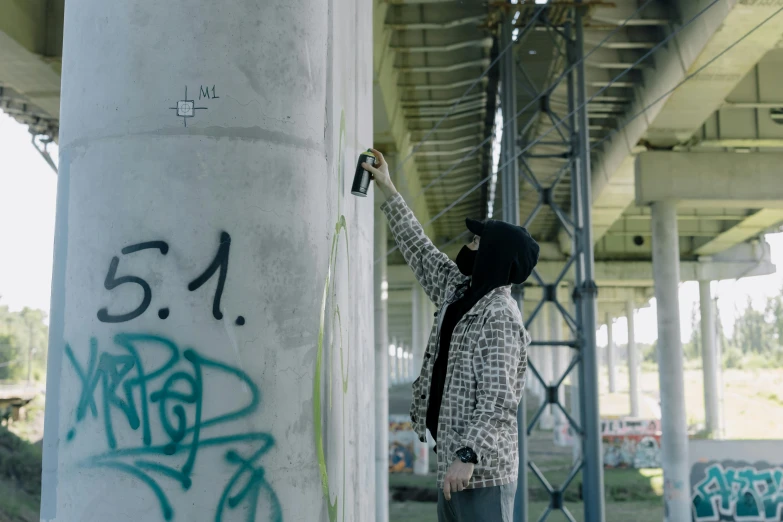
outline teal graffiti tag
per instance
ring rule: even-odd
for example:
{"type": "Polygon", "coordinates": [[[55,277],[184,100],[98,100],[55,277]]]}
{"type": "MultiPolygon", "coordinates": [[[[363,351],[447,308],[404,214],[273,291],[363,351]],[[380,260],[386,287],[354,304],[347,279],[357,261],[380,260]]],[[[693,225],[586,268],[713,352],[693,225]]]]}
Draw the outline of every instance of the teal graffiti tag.
{"type": "Polygon", "coordinates": [[[695,522],[721,521],[753,522],[783,522],[783,468],[758,469],[752,466],[736,467],[726,466],[716,463],[707,467],[704,472],[704,478],[693,485],[692,510],[695,522]]]}
{"type": "Polygon", "coordinates": [[[164,521],[174,519],[175,511],[160,480],[175,481],[184,492],[191,488],[194,469],[200,452],[209,448],[224,448],[226,465],[235,470],[222,492],[214,517],[215,522],[222,522],[227,512],[243,508],[247,522],[255,522],[260,496],[265,495],[269,512],[263,519],[278,522],[283,520],[280,502],[258,461],[275,446],[274,438],[266,432],[251,432],[220,436],[210,435],[210,429],[248,416],[260,408],[260,391],[250,377],[242,370],[202,355],[192,348],[181,349],[171,340],[158,335],[122,333],[114,336],[115,352],[100,352],[97,339],[90,339],[88,360],[85,366],[78,361],[70,345],[65,345],[65,353],[81,384],[81,390],[75,412],[73,426],[68,432],[67,441],[73,441],[84,423],[93,418],[102,423],[107,449],[78,462],[82,468],[108,468],[131,476],[148,486],[158,501],[164,521]],[[211,390],[204,375],[232,376],[250,392],[248,402],[204,419],[203,399],[211,390]],[[117,443],[114,418],[140,434],[138,444],[123,446],[117,443]],[[153,437],[151,417],[155,419],[163,434],[157,440],[153,437]],[[148,360],[163,361],[150,366],[144,365],[148,360]],[[248,450],[250,456],[246,458],[241,455],[248,450]]]}

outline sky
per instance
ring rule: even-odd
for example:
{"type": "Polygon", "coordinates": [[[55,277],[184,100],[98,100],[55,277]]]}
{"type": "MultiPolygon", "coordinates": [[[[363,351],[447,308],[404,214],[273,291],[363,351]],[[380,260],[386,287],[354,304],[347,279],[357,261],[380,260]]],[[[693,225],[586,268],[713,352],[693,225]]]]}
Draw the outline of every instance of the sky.
{"type": "MultiPolygon", "coordinates": [[[[31,144],[31,138],[26,128],[0,111],[0,244],[4,247],[0,252],[0,305],[8,305],[12,312],[27,307],[49,311],[56,200],[56,175],[31,144]]],[[[750,296],[756,309],[763,309],[766,299],[779,293],[783,284],[783,278],[779,272],[768,276],[713,282],[713,296],[718,296],[718,308],[726,334],[732,337],[734,318],[739,310],[744,309],[750,296]]],[[[681,283],[679,292],[682,340],[687,343],[691,336],[691,316],[693,305],[699,301],[698,282],[681,283]]],[[[653,343],[657,337],[655,302],[654,298],[647,307],[638,310],[636,316],[637,343],[653,343]]],[[[779,267],[783,266],[783,233],[766,235],[771,247],[772,262],[779,267]]],[[[626,318],[618,318],[613,329],[615,344],[627,343],[626,318]]],[[[602,326],[598,332],[597,343],[603,347],[606,343],[606,327],[602,326]]],[[[50,152],[57,162],[57,147],[51,145],[50,152]]]]}
{"type": "MultiPolygon", "coordinates": [[[[31,136],[25,127],[0,111],[0,246],[0,305],[8,305],[12,311],[27,307],[44,310],[48,315],[53,252],[57,176],[32,145],[31,136]]],[[[50,152],[57,162],[57,147],[50,145],[50,152]]]]}

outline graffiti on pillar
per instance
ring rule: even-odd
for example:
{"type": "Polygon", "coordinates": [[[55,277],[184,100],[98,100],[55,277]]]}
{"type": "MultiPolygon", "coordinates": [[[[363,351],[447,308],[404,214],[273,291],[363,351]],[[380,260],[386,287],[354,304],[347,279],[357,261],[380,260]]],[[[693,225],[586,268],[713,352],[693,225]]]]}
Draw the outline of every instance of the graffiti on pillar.
{"type": "Polygon", "coordinates": [[[732,521],[741,522],[783,522],[783,466],[777,466],[764,462],[752,464],[742,462],[726,463],[728,462],[695,463],[691,469],[691,478],[692,490],[691,503],[694,522],[732,521]]]}
{"type": "Polygon", "coordinates": [[[340,394],[341,419],[345,419],[345,397],[348,391],[349,380],[347,362],[348,345],[344,345],[342,318],[337,298],[338,255],[340,250],[340,237],[344,236],[346,264],[349,266],[347,221],[342,213],[342,203],[345,133],[345,113],[341,111],[340,127],[337,156],[337,178],[338,182],[337,215],[334,228],[319,314],[319,323],[315,369],[313,383],[313,408],[315,444],[324,498],[326,498],[329,522],[337,521],[339,499],[342,499],[342,517],[345,521],[346,487],[346,436],[342,437],[341,459],[336,460],[342,464],[342,479],[341,494],[337,493],[334,477],[330,475],[324,443],[323,424],[327,425],[332,415],[324,415],[322,411],[323,395],[322,375],[324,371],[324,344],[329,347],[329,367],[326,388],[328,395],[328,410],[332,411],[333,366],[331,362],[334,352],[335,344],[339,342],[340,394]]]}
{"type": "MultiPolygon", "coordinates": [[[[110,291],[122,285],[129,284],[137,285],[142,289],[143,295],[141,303],[133,310],[123,313],[111,314],[106,306],[97,311],[97,317],[101,322],[110,323],[121,323],[133,320],[144,314],[152,303],[152,287],[147,281],[140,277],[132,275],[117,276],[120,260],[119,256],[115,256],[110,260],[109,268],[103,286],[110,291]]],[[[220,234],[218,249],[212,261],[202,273],[188,283],[187,288],[192,292],[200,288],[217,274],[217,283],[215,292],[212,298],[212,314],[215,319],[220,320],[224,318],[220,306],[228,271],[228,266],[231,241],[231,236],[223,230],[220,234]]],[[[123,256],[149,250],[158,250],[161,255],[166,256],[169,250],[169,245],[165,241],[157,240],[130,245],[120,250],[123,256]]],[[[163,307],[158,310],[158,317],[164,320],[169,317],[171,310],[167,307],[163,307]]],[[[235,320],[235,325],[245,325],[245,318],[240,315],[235,320]]]]}
{"type": "MultiPolygon", "coordinates": [[[[176,116],[182,118],[184,127],[187,127],[187,119],[195,117],[197,110],[205,110],[209,108],[205,107],[196,107],[194,99],[188,99],[188,90],[186,85],[185,90],[184,98],[177,101],[175,106],[168,108],[176,111],[176,116]]],[[[203,99],[202,98],[203,91],[200,91],[199,100],[203,99]]],[[[214,92],[214,85],[213,87],[213,94],[214,92]]],[[[206,93],[208,94],[208,88],[206,93]]]]}
{"type": "Polygon", "coordinates": [[[260,408],[260,391],[250,377],[240,369],[203,355],[193,348],[182,349],[169,338],[152,334],[120,333],[114,336],[112,350],[100,350],[97,338],[91,338],[86,362],[78,359],[70,345],[65,345],[65,354],[80,383],[81,390],[67,441],[76,439],[81,431],[94,429],[91,419],[102,424],[106,446],[77,464],[83,468],[104,468],[123,473],[147,486],[157,499],[163,520],[175,520],[176,509],[168,497],[173,484],[183,493],[191,489],[194,470],[200,454],[210,450],[223,452],[223,464],[234,473],[226,483],[216,486],[223,488],[212,518],[217,522],[240,516],[248,522],[259,520],[282,522],[281,505],[275,492],[266,480],[265,471],[258,461],[275,446],[275,439],[266,432],[225,432],[232,422],[249,417],[260,408]],[[206,415],[204,409],[204,398],[226,387],[228,382],[236,382],[238,390],[244,390],[245,398],[206,415]],[[127,433],[128,427],[136,436],[117,439],[117,430],[127,433]],[[258,513],[259,503],[265,512],[258,513]]]}

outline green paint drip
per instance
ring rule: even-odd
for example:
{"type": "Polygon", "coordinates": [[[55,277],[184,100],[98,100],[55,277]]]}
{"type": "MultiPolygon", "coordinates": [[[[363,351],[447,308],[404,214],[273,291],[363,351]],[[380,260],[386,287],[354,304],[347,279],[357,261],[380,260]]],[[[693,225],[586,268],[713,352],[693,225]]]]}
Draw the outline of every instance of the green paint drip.
{"type": "MultiPolygon", "coordinates": [[[[343,110],[341,114],[338,144],[338,194],[337,211],[338,217],[330,252],[328,268],[323,290],[319,321],[319,327],[315,373],[313,381],[313,405],[315,442],[323,492],[326,498],[328,514],[330,522],[336,522],[337,516],[338,494],[332,499],[323,441],[322,422],[322,410],[321,377],[323,366],[323,350],[325,331],[327,301],[331,287],[334,303],[331,321],[333,333],[335,328],[335,320],[340,336],[340,354],[341,376],[343,395],[347,393],[349,380],[348,370],[345,366],[343,350],[342,323],[339,307],[336,302],[336,263],[341,233],[345,236],[347,267],[350,271],[349,241],[346,221],[341,212],[342,208],[343,174],[345,131],[345,115],[343,110]]],[[[343,485],[342,489],[343,521],[345,520],[346,490],[346,440],[343,436],[343,485]]],[[[330,364],[329,379],[329,410],[332,406],[332,386],[333,372],[330,364]]],[[[345,419],[345,400],[341,404],[343,417],[345,419]]]]}

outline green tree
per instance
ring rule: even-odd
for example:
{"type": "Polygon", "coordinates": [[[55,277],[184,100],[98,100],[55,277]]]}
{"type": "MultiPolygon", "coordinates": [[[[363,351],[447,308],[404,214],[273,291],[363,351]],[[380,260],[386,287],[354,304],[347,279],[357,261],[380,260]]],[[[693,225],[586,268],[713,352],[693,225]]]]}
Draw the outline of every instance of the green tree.
{"type": "Polygon", "coordinates": [[[692,308],[691,321],[692,330],[690,339],[688,343],[685,343],[683,347],[684,357],[689,360],[698,359],[701,355],[702,346],[701,335],[701,322],[699,304],[695,302],[692,308]]]}
{"type": "Polygon", "coordinates": [[[752,306],[751,299],[749,298],[744,312],[737,319],[735,326],[735,344],[745,354],[751,353],[762,354],[770,352],[774,343],[772,341],[772,330],[771,326],[765,319],[765,314],[756,310],[752,306]]]}
{"type": "Polygon", "coordinates": [[[46,315],[43,311],[26,308],[19,312],[10,312],[8,306],[0,306],[0,379],[13,380],[42,380],[45,374],[48,339],[48,327],[45,323],[46,315]]]}
{"type": "Polygon", "coordinates": [[[771,326],[771,334],[775,344],[778,347],[783,347],[783,288],[781,288],[780,293],[768,301],[765,312],[766,318],[771,326]]]}

